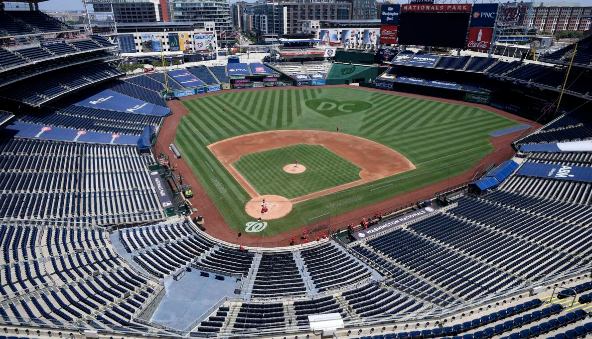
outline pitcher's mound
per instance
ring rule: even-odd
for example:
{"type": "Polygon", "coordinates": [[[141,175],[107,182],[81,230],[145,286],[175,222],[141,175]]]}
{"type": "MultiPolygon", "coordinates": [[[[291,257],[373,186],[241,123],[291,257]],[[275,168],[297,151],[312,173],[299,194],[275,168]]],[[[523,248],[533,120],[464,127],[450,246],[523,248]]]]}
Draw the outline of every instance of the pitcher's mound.
{"type": "Polygon", "coordinates": [[[289,165],[285,165],[283,168],[284,171],[290,174],[299,174],[304,172],[305,170],[306,172],[306,168],[304,165],[300,164],[287,164],[289,165]]]}
{"type": "Polygon", "coordinates": [[[289,214],[292,209],[292,204],[288,198],[276,195],[265,195],[252,198],[245,206],[245,210],[248,215],[254,218],[260,218],[263,220],[272,220],[281,218],[289,214]]]}

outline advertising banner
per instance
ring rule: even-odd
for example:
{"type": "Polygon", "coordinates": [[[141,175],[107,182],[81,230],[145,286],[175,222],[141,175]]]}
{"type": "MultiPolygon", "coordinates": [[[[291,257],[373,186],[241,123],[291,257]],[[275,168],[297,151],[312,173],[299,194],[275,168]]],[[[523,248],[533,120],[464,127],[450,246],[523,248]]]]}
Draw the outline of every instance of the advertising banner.
{"type": "Polygon", "coordinates": [[[376,46],[379,38],[379,29],[364,29],[363,34],[363,44],[366,46],[376,46]]]}
{"type": "Polygon", "coordinates": [[[400,53],[393,59],[392,63],[395,64],[405,64],[409,61],[414,57],[414,54],[408,53],[400,53]]]}
{"type": "Polygon", "coordinates": [[[531,163],[524,163],[519,169],[517,173],[518,175],[551,179],[562,180],[586,182],[592,182],[592,167],[572,166],[557,164],[531,163]]]}
{"type": "Polygon", "coordinates": [[[434,67],[438,59],[438,56],[434,55],[426,54],[416,54],[410,59],[406,61],[405,65],[411,66],[422,67],[434,67]]]}
{"type": "Polygon", "coordinates": [[[377,61],[383,63],[387,63],[393,60],[394,57],[396,56],[397,52],[395,49],[387,47],[383,47],[385,48],[380,48],[377,53],[377,61]]]}
{"type": "MultiPolygon", "coordinates": [[[[336,29],[321,29],[319,32],[319,38],[321,46],[336,48],[342,47],[345,48],[361,48],[373,45],[375,46],[379,42],[380,32],[379,28],[364,29],[358,28],[336,29]]],[[[324,55],[330,57],[334,55],[324,55]]]]}
{"type": "Polygon", "coordinates": [[[179,34],[177,33],[170,33],[168,34],[169,50],[172,51],[179,51],[180,49],[179,38],[179,34]]]}
{"type": "Polygon", "coordinates": [[[195,91],[192,89],[187,89],[183,90],[174,90],[173,92],[175,97],[179,98],[182,97],[189,96],[195,94],[195,91]]]}
{"type": "Polygon", "coordinates": [[[471,4],[403,4],[401,7],[401,12],[413,12],[436,13],[458,13],[471,12],[472,6],[471,4]]]}
{"type": "Polygon", "coordinates": [[[436,211],[430,207],[426,207],[425,209],[417,210],[377,224],[366,229],[360,230],[354,233],[353,235],[356,240],[360,240],[372,235],[380,233],[380,232],[399,227],[407,223],[414,221],[422,216],[424,218],[434,213],[436,211]]]}
{"type": "Polygon", "coordinates": [[[498,3],[484,4],[478,4],[473,4],[473,9],[470,23],[470,27],[494,27],[497,15],[498,7],[498,3]]]}
{"type": "Polygon", "coordinates": [[[162,51],[162,44],[160,39],[161,38],[154,34],[142,34],[141,38],[142,42],[142,51],[145,52],[158,52],[162,51]]]}
{"type": "Polygon", "coordinates": [[[327,58],[331,58],[335,56],[336,49],[334,48],[325,48],[324,53],[324,57],[327,58]]]}
{"type": "Polygon", "coordinates": [[[181,51],[191,51],[192,47],[190,36],[191,35],[187,32],[182,32],[180,33],[179,34],[179,47],[181,51]]]}
{"type": "Polygon", "coordinates": [[[221,90],[221,86],[218,84],[216,85],[209,85],[207,88],[207,92],[214,92],[219,91],[221,90]]]}
{"type": "Polygon", "coordinates": [[[383,45],[392,45],[397,44],[398,25],[382,25],[380,29],[380,44],[383,45]]]}
{"type": "Polygon", "coordinates": [[[375,86],[378,88],[384,89],[388,89],[389,90],[393,88],[393,83],[389,81],[383,81],[379,79],[378,78],[375,82],[375,86]]]}
{"type": "Polygon", "coordinates": [[[153,185],[157,193],[158,198],[160,203],[163,208],[167,208],[172,206],[173,204],[167,188],[165,183],[158,171],[152,171],[150,175],[153,185]]]}
{"type": "Polygon", "coordinates": [[[398,4],[383,4],[381,7],[381,24],[384,25],[398,25],[399,21],[400,5],[398,4]]]}
{"type": "Polygon", "coordinates": [[[339,34],[337,29],[323,29],[319,31],[319,38],[321,42],[320,43],[321,45],[330,46],[337,46],[341,45],[341,41],[339,37],[339,34]]]}
{"type": "Polygon", "coordinates": [[[227,72],[228,76],[243,76],[250,75],[250,72],[249,65],[245,63],[230,63],[228,64],[227,65],[227,72]]]}
{"type": "Polygon", "coordinates": [[[475,50],[486,50],[490,48],[493,35],[493,28],[483,27],[470,27],[467,42],[467,48],[475,50]]]}
{"type": "Polygon", "coordinates": [[[216,34],[212,32],[206,33],[196,33],[194,36],[194,50],[197,52],[215,52],[217,49],[217,39],[216,34]]]}
{"type": "Polygon", "coordinates": [[[270,74],[273,72],[269,68],[261,63],[251,63],[250,66],[251,72],[254,76],[255,74],[259,75],[263,75],[270,74]]]}

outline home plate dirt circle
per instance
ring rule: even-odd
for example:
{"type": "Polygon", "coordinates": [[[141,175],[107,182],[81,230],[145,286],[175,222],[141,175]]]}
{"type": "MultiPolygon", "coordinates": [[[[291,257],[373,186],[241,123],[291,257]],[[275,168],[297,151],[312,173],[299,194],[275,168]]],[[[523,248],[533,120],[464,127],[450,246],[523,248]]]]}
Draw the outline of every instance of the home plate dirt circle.
{"type": "Polygon", "coordinates": [[[283,168],[284,171],[290,174],[298,174],[302,173],[306,171],[306,167],[304,165],[300,164],[287,164],[289,165],[285,165],[283,168]]]}
{"type": "Polygon", "coordinates": [[[261,218],[261,220],[270,220],[282,218],[290,213],[292,209],[292,202],[288,199],[284,197],[276,195],[262,195],[251,199],[245,206],[245,210],[248,215],[254,218],[261,218]]]}

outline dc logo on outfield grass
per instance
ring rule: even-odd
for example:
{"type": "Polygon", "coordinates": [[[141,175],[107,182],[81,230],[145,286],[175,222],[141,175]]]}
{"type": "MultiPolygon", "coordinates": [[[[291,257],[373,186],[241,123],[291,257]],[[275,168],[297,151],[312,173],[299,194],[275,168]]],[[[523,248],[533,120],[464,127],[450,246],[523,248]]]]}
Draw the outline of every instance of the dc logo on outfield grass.
{"type": "Polygon", "coordinates": [[[372,105],[370,103],[363,101],[339,101],[331,99],[312,99],[306,101],[306,106],[311,109],[315,111],[328,117],[332,117],[356,113],[369,109],[372,105]]]}
{"type": "Polygon", "coordinates": [[[267,226],[267,222],[253,221],[249,222],[248,221],[245,225],[245,231],[249,233],[258,233],[264,230],[267,226]]]}

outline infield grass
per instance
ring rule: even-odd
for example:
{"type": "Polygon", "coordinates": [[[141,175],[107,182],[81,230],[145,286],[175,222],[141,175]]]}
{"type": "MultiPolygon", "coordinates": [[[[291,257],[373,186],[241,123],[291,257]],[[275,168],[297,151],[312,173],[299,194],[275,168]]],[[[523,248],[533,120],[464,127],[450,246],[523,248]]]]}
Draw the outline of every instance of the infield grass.
{"type": "MultiPolygon", "coordinates": [[[[223,93],[183,102],[191,113],[183,118],[178,128],[175,142],[229,225],[238,231],[244,229],[244,224],[251,220],[244,211],[244,204],[251,198],[208,149],[206,145],[235,136],[262,131],[284,129],[309,129],[335,131],[338,126],[340,131],[372,140],[390,147],[406,156],[415,165],[416,169],[367,184],[296,204],[290,214],[284,218],[271,221],[261,236],[272,235],[354,209],[377,203],[391,197],[441,181],[468,170],[494,149],[489,141],[489,132],[517,124],[512,121],[496,114],[473,107],[351,88],[322,87],[301,89],[280,89],[223,93]]],[[[277,186],[285,184],[278,179],[277,186]]]]}
{"type": "Polygon", "coordinates": [[[290,199],[350,182],[360,179],[359,175],[360,169],[350,162],[338,156],[321,145],[306,145],[300,144],[251,154],[242,156],[234,165],[235,167],[260,195],[269,194],[282,196],[290,199]],[[306,171],[299,174],[286,173],[283,169],[284,165],[293,165],[295,161],[306,167],[306,171]]]}

